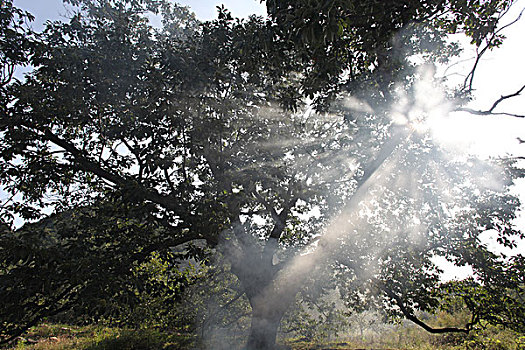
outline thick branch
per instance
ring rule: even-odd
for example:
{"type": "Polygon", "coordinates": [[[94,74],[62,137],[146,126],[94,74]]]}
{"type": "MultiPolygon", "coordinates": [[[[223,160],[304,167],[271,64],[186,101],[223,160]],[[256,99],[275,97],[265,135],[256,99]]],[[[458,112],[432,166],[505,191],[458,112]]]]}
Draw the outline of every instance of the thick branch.
{"type": "MultiPolygon", "coordinates": [[[[90,159],[89,155],[76,148],[72,143],[61,138],[46,128],[43,132],[43,136],[44,138],[62,148],[72,155],[77,165],[80,169],[94,174],[116,185],[121,188],[128,188],[133,190],[135,195],[141,196],[144,199],[161,205],[168,210],[176,210],[180,208],[171,197],[160,195],[156,190],[146,188],[133,179],[124,177],[110,172],[104,169],[98,164],[90,159]]],[[[34,127],[28,127],[33,131],[34,131],[34,127]]]]}
{"type": "MultiPolygon", "coordinates": [[[[286,221],[290,212],[292,207],[294,206],[298,199],[297,197],[292,197],[279,214],[274,207],[263,198],[258,192],[254,190],[253,193],[255,197],[266,209],[271,215],[275,223],[274,227],[271,232],[269,236],[270,238],[279,239],[282,232],[286,226],[286,221]]],[[[288,192],[289,197],[291,193],[291,188],[288,192]]]]}
{"type": "Polygon", "coordinates": [[[145,259],[152,253],[159,250],[164,248],[175,247],[195,240],[202,239],[206,239],[206,238],[197,233],[191,233],[193,234],[188,234],[178,238],[170,239],[166,241],[158,242],[152,244],[146,247],[139,252],[132,254],[131,261],[136,261],[141,262],[145,259]]]}
{"type": "Polygon", "coordinates": [[[356,191],[356,194],[370,178],[393,152],[401,143],[411,135],[411,133],[406,127],[402,126],[393,126],[392,133],[390,137],[382,146],[380,150],[375,159],[364,167],[362,176],[358,180],[356,191]]]}
{"type": "Polygon", "coordinates": [[[255,189],[253,192],[254,197],[262,204],[263,204],[267,211],[271,214],[272,218],[278,225],[280,221],[281,221],[279,215],[273,206],[268,203],[255,189]]]}

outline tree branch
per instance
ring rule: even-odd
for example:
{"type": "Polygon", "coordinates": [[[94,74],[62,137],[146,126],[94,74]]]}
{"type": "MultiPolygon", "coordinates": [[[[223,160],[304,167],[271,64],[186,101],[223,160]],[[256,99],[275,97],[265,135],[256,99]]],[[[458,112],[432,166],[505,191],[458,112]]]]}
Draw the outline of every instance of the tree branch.
{"type": "Polygon", "coordinates": [[[67,287],[64,291],[57,296],[40,307],[40,310],[38,310],[36,315],[29,320],[23,325],[19,327],[12,330],[11,335],[6,338],[0,339],[0,344],[6,344],[14,340],[25,332],[32,327],[38,324],[44,317],[48,317],[56,315],[68,309],[78,301],[78,299],[73,299],[65,302],[63,305],[56,309],[50,311],[49,307],[55,304],[67,296],[73,290],[78,286],[76,285],[67,287]]]}
{"type": "MultiPolygon", "coordinates": [[[[279,239],[282,232],[286,226],[286,221],[291,209],[295,204],[299,198],[295,197],[291,198],[281,211],[282,212],[278,213],[273,206],[269,203],[254,189],[253,193],[255,197],[260,203],[264,205],[267,210],[271,215],[275,223],[274,227],[270,233],[269,238],[279,239]]],[[[289,190],[287,195],[290,195],[291,190],[289,190]]]]}
{"type": "MultiPolygon", "coordinates": [[[[415,316],[406,306],[402,299],[391,290],[386,287],[385,284],[376,278],[370,277],[370,282],[385,293],[389,297],[394,300],[396,304],[405,317],[406,318],[430,333],[436,334],[449,333],[463,333],[467,334],[471,331],[471,326],[476,322],[474,321],[467,323],[466,328],[448,327],[438,328],[434,328],[425,323],[415,316]]],[[[355,271],[356,275],[364,275],[364,270],[357,265],[350,261],[344,258],[343,264],[351,268],[355,271]]]]}
{"type": "Polygon", "coordinates": [[[497,100],[496,100],[492,106],[488,111],[490,113],[492,113],[494,110],[498,105],[498,104],[507,99],[518,96],[522,93],[525,88],[525,83],[522,87],[515,92],[511,94],[502,96],[497,100]]]}
{"type": "Polygon", "coordinates": [[[270,214],[271,215],[273,220],[278,224],[280,220],[279,215],[273,206],[268,203],[256,190],[253,190],[252,193],[259,203],[263,204],[263,205],[270,214]]]}
{"type": "Polygon", "coordinates": [[[172,192],[172,193],[176,193],[176,190],[174,185],[173,182],[172,182],[167,168],[164,168],[163,171],[167,184],[168,182],[169,187],[172,192]]]}
{"type": "MultiPolygon", "coordinates": [[[[464,80],[463,86],[463,90],[472,91],[473,82],[475,73],[478,65],[482,57],[487,51],[487,50],[492,48],[492,43],[497,37],[500,33],[502,31],[517,22],[521,17],[525,9],[520,12],[517,18],[506,25],[493,32],[490,36],[490,38],[486,39],[486,43],[484,47],[478,52],[479,47],[476,48],[476,56],[474,64],[471,70],[464,80]]],[[[503,11],[500,15],[496,22],[496,23],[507,13],[510,7],[503,11]]]]}
{"type": "Polygon", "coordinates": [[[140,156],[140,151],[136,148],[131,146],[125,139],[121,139],[122,142],[135,157],[137,161],[139,168],[138,176],[139,180],[140,181],[141,181],[143,177],[144,163],[141,157],[140,156]]]}
{"type": "Polygon", "coordinates": [[[494,112],[495,108],[502,102],[513,97],[519,96],[525,89],[525,84],[515,92],[507,95],[503,95],[493,103],[491,107],[487,110],[476,110],[471,108],[465,107],[458,107],[455,111],[461,111],[476,115],[505,115],[514,117],[519,118],[525,118],[525,115],[511,113],[503,112],[494,112]]]}
{"type": "MultiPolygon", "coordinates": [[[[522,16],[525,11],[525,8],[523,8],[520,12],[518,16],[514,20],[507,24],[503,26],[495,32],[498,34],[505,29],[510,26],[514,24],[520,20],[522,16]]],[[[508,8],[505,12],[506,13],[508,12],[508,8]]],[[[509,8],[510,10],[510,7],[509,8]]]]}
{"type": "Polygon", "coordinates": [[[177,211],[180,210],[180,206],[174,201],[172,197],[162,195],[152,188],[146,188],[142,185],[133,179],[118,175],[108,171],[103,168],[97,163],[90,159],[89,155],[78,149],[70,142],[59,137],[47,128],[39,130],[30,125],[22,125],[32,132],[62,148],[70,154],[73,158],[80,170],[92,173],[108,181],[121,188],[126,188],[132,190],[134,194],[139,196],[146,200],[162,205],[165,209],[177,211]]]}
{"type": "Polygon", "coordinates": [[[468,334],[470,331],[471,324],[469,323],[466,328],[448,327],[438,328],[434,328],[425,323],[415,316],[406,306],[400,297],[393,292],[389,289],[382,283],[374,279],[373,282],[379,288],[384,291],[386,295],[393,299],[403,314],[406,318],[430,333],[436,334],[449,333],[463,333],[468,334]]]}

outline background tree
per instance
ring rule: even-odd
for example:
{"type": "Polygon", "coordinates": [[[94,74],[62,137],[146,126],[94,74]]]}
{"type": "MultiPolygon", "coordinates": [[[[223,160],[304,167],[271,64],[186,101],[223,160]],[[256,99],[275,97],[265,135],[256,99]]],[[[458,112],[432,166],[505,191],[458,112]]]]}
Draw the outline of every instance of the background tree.
{"type": "MultiPolygon", "coordinates": [[[[7,303],[1,309],[5,341],[44,317],[82,303],[98,302],[134,290],[128,285],[136,283],[135,267],[159,253],[163,258],[182,250],[179,259],[203,259],[208,252],[224,254],[251,307],[252,322],[247,348],[254,349],[273,348],[281,319],[300,292],[321,295],[326,277],[340,276],[340,290],[350,306],[380,305],[394,315],[403,315],[431,331],[467,331],[480,321],[504,322],[495,300],[518,306],[523,291],[521,258],[501,261],[482,246],[478,235],[486,229],[497,229],[502,242],[512,247],[514,238],[521,235],[510,224],[520,203],[507,192],[515,177],[524,175],[509,162],[500,164],[498,186],[484,182],[494,174],[492,168],[474,159],[453,160],[423,132],[416,132],[418,122],[446,100],[421,101],[418,97],[432,78],[408,59],[414,55],[443,60],[458,48],[446,43],[444,33],[464,31],[478,44],[493,34],[499,17],[510,2],[492,1],[469,7],[458,1],[403,3],[392,12],[373,2],[328,2],[332,7],[317,13],[324,18],[310,21],[303,11],[318,11],[317,4],[268,2],[270,19],[235,20],[221,7],[218,20],[200,25],[186,9],[160,1],[69,1],[80,8],[68,23],[51,22],[41,34],[29,60],[36,69],[22,82],[7,84],[3,103],[6,109],[0,123],[0,179],[11,199],[2,205],[2,219],[12,227],[2,230],[2,286],[7,303]],[[466,329],[432,329],[417,319],[416,310],[430,311],[438,307],[444,292],[432,256],[443,255],[453,262],[473,265],[478,280],[459,285],[458,292],[469,284],[476,290],[499,293],[482,305],[466,301],[474,317],[466,329]],[[149,11],[163,15],[163,27],[154,30],[147,21],[149,11]],[[16,214],[26,220],[40,220],[15,230],[12,226],[16,214]],[[315,114],[304,101],[307,97],[328,114],[315,114]],[[74,274],[73,256],[82,262],[82,275],[74,274]],[[44,242],[55,236],[57,243],[32,245],[27,242],[44,242]],[[103,299],[89,290],[104,290],[103,299]]],[[[520,310],[504,319],[523,319],[520,310]]],[[[186,281],[173,279],[182,289],[186,281]]]]}

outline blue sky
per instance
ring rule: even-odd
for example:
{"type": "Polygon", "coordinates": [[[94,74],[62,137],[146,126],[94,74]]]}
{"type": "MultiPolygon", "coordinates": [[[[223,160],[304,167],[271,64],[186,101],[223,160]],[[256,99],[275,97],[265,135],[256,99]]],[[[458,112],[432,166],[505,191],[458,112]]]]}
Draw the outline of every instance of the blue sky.
{"type": "MultiPolygon", "coordinates": [[[[179,0],[178,3],[189,6],[199,19],[203,20],[207,20],[215,18],[217,13],[216,6],[223,4],[226,8],[230,10],[235,17],[247,17],[252,14],[262,15],[266,14],[266,6],[258,0],[179,0]]],[[[42,29],[42,23],[49,19],[53,20],[64,19],[67,11],[64,7],[62,0],[15,0],[14,4],[19,7],[27,10],[37,17],[33,26],[37,30],[42,29]]]]}

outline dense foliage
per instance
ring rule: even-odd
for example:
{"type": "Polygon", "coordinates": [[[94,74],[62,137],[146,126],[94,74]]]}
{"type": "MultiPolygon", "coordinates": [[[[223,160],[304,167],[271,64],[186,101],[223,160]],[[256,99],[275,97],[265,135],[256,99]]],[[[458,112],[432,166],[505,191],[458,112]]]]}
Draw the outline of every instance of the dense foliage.
{"type": "MultiPolygon", "coordinates": [[[[2,84],[0,131],[0,180],[7,197],[1,208],[0,264],[1,336],[6,341],[46,317],[72,309],[94,321],[103,317],[133,323],[125,309],[140,304],[145,295],[174,309],[189,285],[216,268],[233,274],[226,287],[211,283],[209,289],[224,291],[216,303],[251,309],[250,349],[273,348],[280,320],[297,300],[314,301],[336,285],[345,304],[352,309],[380,308],[393,317],[404,316],[432,332],[468,332],[482,320],[522,330],[524,316],[523,256],[508,259],[490,252],[480,243],[480,234],[492,228],[503,245],[512,246],[521,234],[512,225],[520,202],[508,192],[514,179],[523,175],[511,159],[490,163],[469,157],[455,158],[414,125],[446,102],[444,94],[431,101],[421,99],[422,91],[434,88],[430,66],[414,64],[414,56],[426,62],[444,62],[459,49],[447,40],[446,33],[466,33],[475,45],[497,46],[500,39],[493,32],[510,1],[415,1],[411,2],[341,1],[268,1],[269,18],[233,19],[225,8],[220,8],[217,20],[200,24],[186,8],[159,0],[67,0],[78,9],[68,22],[50,22],[42,33],[33,33],[22,27],[24,15],[7,0],[2,8],[2,65],[7,77],[2,84]],[[447,307],[447,297],[465,303],[473,318],[464,328],[432,328],[417,318],[417,312],[447,307]],[[455,264],[472,266],[476,278],[442,285],[434,256],[443,256],[455,264]],[[13,80],[9,70],[23,63],[35,67],[22,81],[13,80]],[[154,29],[148,20],[154,14],[162,17],[162,26],[154,29]],[[199,264],[191,277],[188,262],[199,264]]],[[[221,306],[213,317],[226,325],[225,312],[221,306]]]]}

